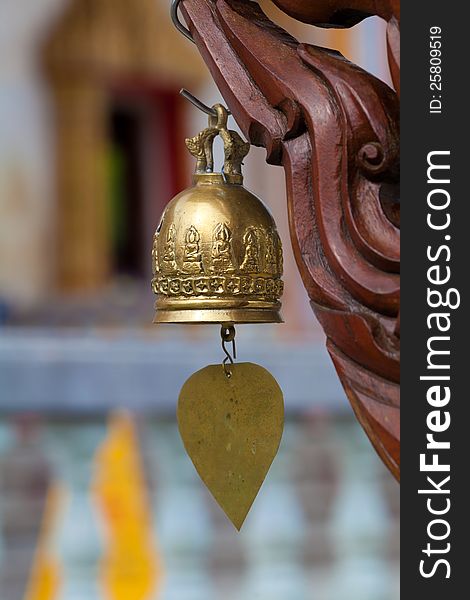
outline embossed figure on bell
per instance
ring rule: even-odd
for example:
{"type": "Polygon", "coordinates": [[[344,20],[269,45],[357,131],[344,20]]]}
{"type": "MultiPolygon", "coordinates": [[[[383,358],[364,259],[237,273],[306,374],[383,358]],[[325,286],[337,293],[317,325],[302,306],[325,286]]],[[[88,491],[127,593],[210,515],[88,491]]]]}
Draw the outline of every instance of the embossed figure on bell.
{"type": "Polygon", "coordinates": [[[253,273],[258,273],[260,270],[260,250],[258,234],[255,228],[249,228],[243,238],[245,249],[244,259],[240,268],[242,272],[253,273]]]}
{"type": "Polygon", "coordinates": [[[213,236],[211,256],[212,262],[210,269],[213,273],[233,272],[235,269],[233,262],[231,245],[232,235],[230,230],[226,223],[218,223],[214,229],[213,236]]]}
{"type": "Polygon", "coordinates": [[[200,241],[200,237],[199,233],[195,227],[192,224],[186,232],[184,249],[183,272],[189,274],[198,273],[202,273],[204,269],[203,269],[199,243],[200,241]]]}
{"type": "Polygon", "coordinates": [[[250,147],[236,132],[226,129],[228,112],[220,105],[214,105],[217,117],[209,116],[209,127],[186,141],[187,148],[197,160],[192,186],[174,197],[165,209],[152,252],[153,274],[152,288],[156,295],[154,322],[201,323],[226,323],[281,322],[282,267],[279,268],[280,239],[273,218],[262,201],[244,187],[241,169],[242,162],[250,147]],[[224,143],[224,165],[222,172],[214,172],[212,143],[218,134],[224,143]]]}
{"type": "MultiPolygon", "coordinates": [[[[161,270],[166,273],[173,273],[177,270],[176,259],[175,244],[176,230],[174,224],[171,224],[167,231],[166,240],[163,250],[162,262],[162,266],[161,270]]],[[[157,242],[154,251],[155,260],[158,260],[158,241],[159,235],[157,235],[157,242]]],[[[156,273],[160,270],[159,266],[157,263],[154,268],[156,273]]]]}
{"type": "Polygon", "coordinates": [[[274,236],[265,235],[266,240],[265,263],[265,268],[266,272],[271,273],[276,273],[278,269],[278,258],[277,253],[275,247],[275,243],[274,236]]]}

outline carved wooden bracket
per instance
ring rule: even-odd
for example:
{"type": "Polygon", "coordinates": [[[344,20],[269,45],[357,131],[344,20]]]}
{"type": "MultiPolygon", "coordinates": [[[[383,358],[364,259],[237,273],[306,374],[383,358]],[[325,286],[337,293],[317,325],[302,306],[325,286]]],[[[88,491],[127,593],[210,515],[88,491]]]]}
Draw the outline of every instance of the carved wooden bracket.
{"type": "MultiPolygon", "coordinates": [[[[291,238],[298,267],[315,312],[327,335],[327,347],[357,417],[382,459],[398,479],[399,475],[399,267],[400,263],[399,200],[399,103],[397,94],[385,84],[333,51],[301,43],[267,19],[257,4],[246,0],[183,0],[181,9],[199,50],[224,98],[241,129],[252,144],[266,147],[268,163],[284,166],[286,177],[291,238]]],[[[399,72],[399,11],[397,2],[372,0],[332,1],[276,0],[276,4],[291,15],[309,23],[348,26],[371,14],[379,14],[388,20],[388,44],[392,76],[397,84],[399,72]]]]}

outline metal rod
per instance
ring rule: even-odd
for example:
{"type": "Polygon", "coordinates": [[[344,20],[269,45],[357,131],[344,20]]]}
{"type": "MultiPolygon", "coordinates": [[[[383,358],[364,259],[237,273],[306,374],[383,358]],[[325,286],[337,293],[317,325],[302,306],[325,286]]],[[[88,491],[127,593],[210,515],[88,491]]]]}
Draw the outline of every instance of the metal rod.
{"type": "Polygon", "coordinates": [[[182,88],[179,93],[182,96],[190,102],[196,107],[203,112],[210,116],[216,117],[217,115],[216,111],[206,105],[187,90],[184,88],[182,88]]]}
{"type": "MultiPolygon", "coordinates": [[[[190,102],[196,107],[203,112],[210,116],[217,117],[217,113],[214,109],[209,107],[187,90],[184,88],[182,88],[179,93],[182,96],[190,102]]],[[[227,108],[227,114],[231,116],[231,113],[227,108]]]]}

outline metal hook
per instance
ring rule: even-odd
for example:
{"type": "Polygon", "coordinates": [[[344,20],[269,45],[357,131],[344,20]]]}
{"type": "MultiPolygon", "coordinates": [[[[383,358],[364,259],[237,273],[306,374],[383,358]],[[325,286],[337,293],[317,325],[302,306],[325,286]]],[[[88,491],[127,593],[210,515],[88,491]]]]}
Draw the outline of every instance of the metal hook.
{"type": "Polygon", "coordinates": [[[222,348],[226,356],[223,360],[222,364],[224,369],[225,375],[229,378],[231,377],[232,373],[230,369],[227,365],[227,360],[233,365],[236,358],[235,331],[235,327],[232,325],[222,325],[221,328],[222,348]],[[231,341],[232,343],[233,359],[232,357],[224,344],[231,341]]]}
{"type": "MultiPolygon", "coordinates": [[[[212,117],[217,117],[218,115],[217,111],[213,108],[209,107],[187,90],[184,88],[182,88],[179,93],[182,96],[190,102],[197,108],[208,115],[212,117]]],[[[227,115],[231,115],[231,113],[227,108],[227,115]]]]}
{"type": "Polygon", "coordinates": [[[189,40],[193,43],[195,43],[193,38],[188,28],[183,25],[180,20],[178,14],[178,7],[181,0],[172,0],[171,4],[170,13],[172,21],[175,27],[189,40]]]}

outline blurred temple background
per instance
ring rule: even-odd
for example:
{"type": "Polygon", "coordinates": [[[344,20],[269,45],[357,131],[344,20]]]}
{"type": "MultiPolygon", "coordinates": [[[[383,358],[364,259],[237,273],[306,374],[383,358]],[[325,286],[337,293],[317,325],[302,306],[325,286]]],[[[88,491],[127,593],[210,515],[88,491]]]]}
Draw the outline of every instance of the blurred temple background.
{"type": "MultiPolygon", "coordinates": [[[[285,249],[284,325],[239,326],[237,333],[239,357],[268,367],[283,387],[286,406],[286,427],[280,451],[240,534],[236,533],[201,483],[182,447],[175,420],[176,397],[184,381],[195,370],[221,359],[218,327],[153,326],[150,259],[152,236],[166,202],[189,183],[193,164],[183,140],[205,126],[206,118],[177,94],[183,85],[208,104],[221,100],[195,48],[171,27],[167,0],[1,0],[0,5],[0,600],[385,600],[398,599],[398,487],[375,454],[352,413],[325,351],[323,336],[311,311],[290,250],[283,171],[265,164],[263,150],[253,148],[245,161],[245,185],[265,200],[276,219],[285,249]]],[[[384,28],[379,19],[368,19],[350,31],[320,30],[293,22],[265,0],[260,2],[272,18],[302,40],[339,49],[346,56],[388,82],[384,28]]]]}

